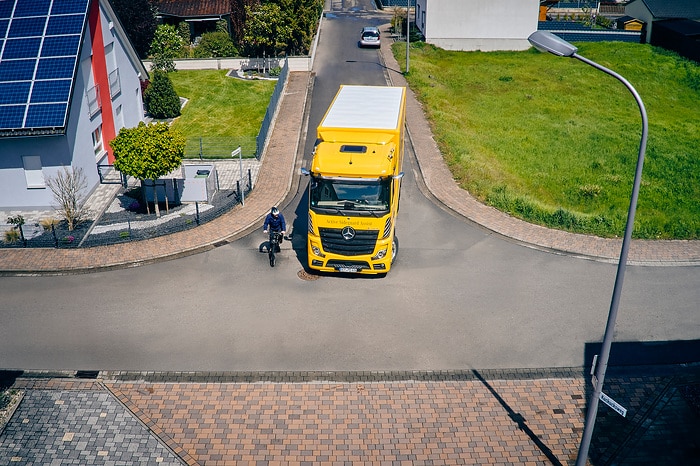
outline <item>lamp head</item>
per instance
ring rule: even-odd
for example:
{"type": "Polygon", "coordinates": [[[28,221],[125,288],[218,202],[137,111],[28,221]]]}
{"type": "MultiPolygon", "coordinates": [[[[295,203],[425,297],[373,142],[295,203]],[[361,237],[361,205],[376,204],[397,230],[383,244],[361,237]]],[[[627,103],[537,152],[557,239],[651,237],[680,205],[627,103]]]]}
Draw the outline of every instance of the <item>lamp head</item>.
{"type": "Polygon", "coordinates": [[[573,45],[550,32],[537,30],[528,37],[528,41],[541,52],[548,52],[558,56],[572,57],[576,53],[578,49],[573,45]]]}

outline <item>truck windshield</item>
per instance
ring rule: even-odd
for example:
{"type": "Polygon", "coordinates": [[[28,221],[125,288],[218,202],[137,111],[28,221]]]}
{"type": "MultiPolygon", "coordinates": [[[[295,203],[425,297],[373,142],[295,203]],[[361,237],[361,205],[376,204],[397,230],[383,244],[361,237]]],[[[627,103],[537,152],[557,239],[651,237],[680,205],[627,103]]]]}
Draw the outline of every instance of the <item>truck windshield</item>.
{"type": "Polygon", "coordinates": [[[310,198],[311,206],[315,208],[324,208],[334,210],[351,210],[376,212],[389,210],[391,191],[391,179],[369,181],[353,181],[312,178],[310,188],[310,198]]]}

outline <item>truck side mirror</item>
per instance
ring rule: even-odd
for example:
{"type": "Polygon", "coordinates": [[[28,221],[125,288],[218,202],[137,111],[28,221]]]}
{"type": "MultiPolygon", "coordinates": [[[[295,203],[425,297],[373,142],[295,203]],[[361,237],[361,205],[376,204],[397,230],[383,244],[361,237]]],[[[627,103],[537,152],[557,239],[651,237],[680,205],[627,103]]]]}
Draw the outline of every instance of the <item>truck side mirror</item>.
{"type": "Polygon", "coordinates": [[[302,175],[307,176],[311,174],[311,173],[307,168],[301,167],[300,171],[302,175]]]}
{"type": "Polygon", "coordinates": [[[404,172],[403,171],[398,174],[392,177],[394,179],[402,179],[404,175],[404,172]]]}

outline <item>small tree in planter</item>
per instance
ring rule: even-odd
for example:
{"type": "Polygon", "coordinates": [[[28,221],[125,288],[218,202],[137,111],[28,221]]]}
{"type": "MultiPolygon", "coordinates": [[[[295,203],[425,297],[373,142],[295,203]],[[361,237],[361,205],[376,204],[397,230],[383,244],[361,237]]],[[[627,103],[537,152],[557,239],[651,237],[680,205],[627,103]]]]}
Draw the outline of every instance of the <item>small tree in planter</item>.
{"type": "Polygon", "coordinates": [[[77,224],[84,220],[89,216],[90,212],[86,205],[87,197],[85,190],[87,187],[87,180],[81,167],[64,167],[55,174],[55,176],[47,178],[46,183],[51,190],[55,201],[57,205],[56,209],[66,221],[68,226],[69,232],[73,230],[77,224]]]}
{"type": "MultiPolygon", "coordinates": [[[[185,138],[179,131],[173,130],[165,123],[156,123],[147,125],[142,122],[135,128],[122,128],[117,137],[110,142],[115,158],[114,167],[123,173],[141,180],[154,180],[153,199],[156,216],[160,217],[157,192],[155,182],[158,178],[167,174],[178,168],[181,164],[185,146],[185,138]]],[[[151,213],[146,200],[147,212],[151,213]]]]}

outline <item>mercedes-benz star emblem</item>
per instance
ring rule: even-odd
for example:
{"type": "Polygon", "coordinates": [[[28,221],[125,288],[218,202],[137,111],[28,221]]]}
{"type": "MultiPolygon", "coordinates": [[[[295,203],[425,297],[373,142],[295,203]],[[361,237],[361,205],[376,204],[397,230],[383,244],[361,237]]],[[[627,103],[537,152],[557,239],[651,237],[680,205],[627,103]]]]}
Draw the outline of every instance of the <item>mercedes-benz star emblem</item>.
{"type": "Polygon", "coordinates": [[[344,227],[341,233],[343,238],[347,241],[352,240],[355,236],[355,230],[351,227],[349,226],[345,226],[347,227],[344,227]]]}

